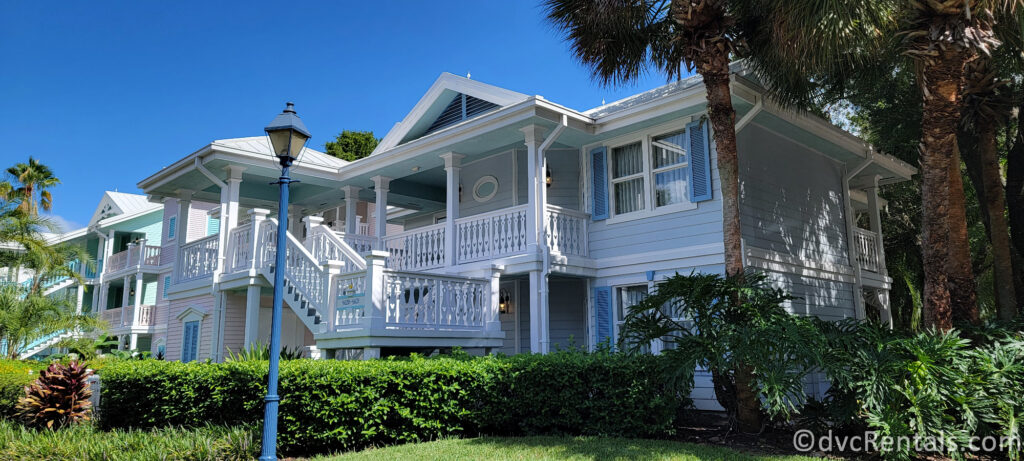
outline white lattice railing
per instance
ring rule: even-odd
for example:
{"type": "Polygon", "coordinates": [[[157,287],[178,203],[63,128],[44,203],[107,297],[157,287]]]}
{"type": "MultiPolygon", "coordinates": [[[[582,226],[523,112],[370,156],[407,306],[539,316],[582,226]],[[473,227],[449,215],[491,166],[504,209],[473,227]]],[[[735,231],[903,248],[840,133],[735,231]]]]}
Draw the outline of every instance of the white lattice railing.
{"type": "Polygon", "coordinates": [[[340,275],[335,278],[336,294],[334,316],[334,324],[336,328],[341,328],[357,326],[363,321],[367,307],[366,289],[367,277],[367,271],[340,275]]]}
{"type": "Polygon", "coordinates": [[[344,232],[335,232],[335,235],[340,239],[344,241],[358,253],[365,253],[375,249],[378,239],[373,236],[362,234],[348,234],[344,232]]]}
{"type": "Polygon", "coordinates": [[[872,272],[878,272],[881,265],[878,249],[878,234],[864,229],[858,228],[854,230],[855,243],[857,247],[857,261],[861,269],[872,272]]]}
{"type": "Polygon", "coordinates": [[[345,265],[342,271],[349,272],[366,269],[366,260],[359,255],[358,251],[339,238],[329,227],[322,225],[313,227],[305,242],[305,246],[318,261],[342,261],[345,265]]]}
{"type": "Polygon", "coordinates": [[[459,264],[484,260],[496,257],[523,253],[526,248],[527,237],[526,232],[526,205],[509,208],[455,220],[456,238],[455,246],[456,260],[459,264]]]}
{"type": "Polygon", "coordinates": [[[176,264],[178,268],[177,281],[178,283],[201,279],[210,276],[217,270],[219,241],[219,234],[216,234],[188,243],[180,247],[176,264]]]}
{"type": "Polygon", "coordinates": [[[545,228],[548,248],[553,252],[569,255],[582,256],[588,256],[588,224],[591,218],[588,214],[552,205],[548,205],[545,217],[545,228]]]}
{"type": "Polygon", "coordinates": [[[383,249],[388,252],[387,267],[397,270],[421,270],[441,267],[445,265],[445,224],[440,224],[419,228],[383,238],[383,249]]]}
{"type": "Polygon", "coordinates": [[[142,265],[147,265],[156,266],[160,265],[160,261],[161,247],[150,245],[136,245],[125,251],[129,254],[128,267],[139,265],[140,259],[141,257],[142,265]]]}
{"type": "MultiPolygon", "coordinates": [[[[324,304],[324,287],[326,276],[323,268],[317,260],[291,234],[287,234],[285,276],[289,282],[305,299],[313,304],[319,310],[324,304]]],[[[276,251],[277,223],[276,219],[269,219],[262,224],[260,231],[259,255],[258,268],[272,268],[276,262],[276,251]]],[[[267,278],[272,278],[269,272],[267,278]]]]}
{"type": "Polygon", "coordinates": [[[229,252],[227,260],[228,267],[226,272],[231,273],[246,270],[250,268],[252,263],[254,244],[253,240],[254,234],[254,227],[251,222],[233,229],[229,234],[228,239],[228,244],[229,252]]]}
{"type": "Polygon", "coordinates": [[[448,330],[482,330],[485,326],[490,305],[489,284],[487,280],[385,270],[383,284],[385,326],[392,328],[448,330]]]}
{"type": "Polygon", "coordinates": [[[100,319],[104,321],[112,327],[118,327],[122,325],[122,308],[115,308],[113,309],[107,309],[100,312],[100,319]]]}
{"type": "Polygon", "coordinates": [[[152,305],[142,305],[139,309],[137,325],[140,326],[152,326],[156,325],[156,315],[157,307],[152,305]]]}
{"type": "Polygon", "coordinates": [[[104,265],[107,272],[111,273],[125,269],[128,263],[129,254],[131,250],[130,249],[115,253],[107,257],[104,265]]]}

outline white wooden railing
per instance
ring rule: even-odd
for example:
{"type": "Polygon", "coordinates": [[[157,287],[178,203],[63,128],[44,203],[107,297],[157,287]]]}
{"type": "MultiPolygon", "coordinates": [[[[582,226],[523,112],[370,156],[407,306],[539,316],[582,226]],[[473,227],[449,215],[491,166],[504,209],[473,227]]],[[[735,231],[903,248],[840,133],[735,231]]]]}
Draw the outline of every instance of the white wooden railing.
{"type": "Polygon", "coordinates": [[[226,272],[229,273],[246,270],[251,267],[253,259],[254,243],[253,239],[255,234],[254,229],[254,225],[250,222],[233,229],[229,234],[228,241],[229,254],[226,262],[227,266],[226,272]]]}
{"type": "Polygon", "coordinates": [[[459,264],[484,260],[504,256],[523,253],[526,249],[527,236],[526,225],[526,206],[519,206],[511,208],[504,209],[455,220],[456,240],[455,244],[456,260],[459,264]]]}
{"type": "Polygon", "coordinates": [[[178,268],[177,279],[179,283],[210,277],[217,270],[218,259],[219,235],[216,234],[188,243],[180,247],[176,264],[178,268]]]}
{"type": "Polygon", "coordinates": [[[111,273],[125,269],[127,267],[130,250],[131,249],[112,254],[106,258],[104,265],[107,272],[111,273]]]}
{"type": "Polygon", "coordinates": [[[366,263],[356,250],[338,237],[328,226],[318,225],[312,228],[304,243],[305,246],[318,261],[340,261],[344,263],[343,271],[348,272],[366,269],[366,263]]]}
{"type": "Polygon", "coordinates": [[[442,267],[446,264],[445,253],[445,223],[420,228],[384,237],[383,242],[383,249],[389,253],[387,267],[398,270],[422,270],[442,267]]]}
{"type": "Polygon", "coordinates": [[[152,305],[142,305],[139,309],[136,325],[141,326],[152,326],[156,325],[156,317],[157,307],[152,305]]]}
{"type": "Polygon", "coordinates": [[[545,216],[545,224],[547,244],[552,252],[568,255],[583,256],[588,256],[588,224],[590,220],[590,215],[585,213],[548,204],[545,216]]]}
{"type": "Polygon", "coordinates": [[[857,262],[863,270],[878,273],[881,266],[878,249],[878,234],[868,230],[858,228],[854,230],[855,241],[857,252],[857,262]]]}
{"type": "Polygon", "coordinates": [[[365,253],[375,249],[378,239],[373,236],[361,234],[348,234],[344,232],[335,232],[335,235],[340,239],[344,241],[358,253],[365,253]]]}
{"type": "Polygon", "coordinates": [[[129,253],[128,266],[135,266],[140,265],[140,259],[141,261],[141,265],[156,266],[160,265],[160,261],[161,247],[157,246],[143,244],[138,246],[138,248],[131,248],[125,251],[129,253]]]}
{"type": "Polygon", "coordinates": [[[390,327],[412,329],[458,330],[482,330],[485,326],[490,301],[488,280],[384,270],[384,302],[385,326],[390,327]]]}
{"type": "MultiPolygon", "coordinates": [[[[314,308],[320,310],[324,305],[326,276],[323,268],[320,264],[295,237],[287,233],[285,275],[291,285],[308,301],[314,304],[314,308]]],[[[269,219],[262,223],[260,231],[259,256],[257,267],[273,269],[266,274],[270,278],[276,263],[277,219],[269,219]]]]}
{"type": "Polygon", "coordinates": [[[335,278],[336,293],[334,313],[334,321],[335,329],[357,326],[363,322],[366,310],[366,294],[367,272],[364,271],[340,275],[335,278]]]}
{"type": "Polygon", "coordinates": [[[121,326],[122,322],[122,308],[116,308],[112,309],[107,309],[100,312],[100,319],[108,324],[112,327],[117,327],[121,326]]]}

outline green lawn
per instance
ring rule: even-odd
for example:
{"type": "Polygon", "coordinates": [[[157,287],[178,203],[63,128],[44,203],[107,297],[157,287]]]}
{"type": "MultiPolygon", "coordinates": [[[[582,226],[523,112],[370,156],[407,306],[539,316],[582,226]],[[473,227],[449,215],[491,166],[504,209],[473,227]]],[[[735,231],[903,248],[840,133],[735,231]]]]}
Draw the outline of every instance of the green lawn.
{"type": "Polygon", "coordinates": [[[419,460],[645,460],[708,460],[753,461],[759,460],[804,461],[815,459],[801,456],[777,456],[748,454],[723,448],[678,442],[641,439],[526,437],[522,438],[494,438],[454,439],[373,449],[330,457],[315,458],[319,461],[400,460],[414,459],[419,460]]]}

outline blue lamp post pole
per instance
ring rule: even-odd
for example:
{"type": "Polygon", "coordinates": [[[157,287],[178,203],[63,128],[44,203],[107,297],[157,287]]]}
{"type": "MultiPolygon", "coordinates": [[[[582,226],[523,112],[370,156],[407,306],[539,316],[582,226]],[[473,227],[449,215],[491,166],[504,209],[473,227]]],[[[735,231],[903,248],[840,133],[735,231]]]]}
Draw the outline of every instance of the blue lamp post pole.
{"type": "Polygon", "coordinates": [[[279,397],[278,390],[279,365],[281,342],[281,328],[287,241],[287,209],[289,201],[289,187],[292,182],[299,182],[290,178],[289,169],[300,153],[310,135],[294,110],[294,105],[288,102],[285,110],[274,119],[265,129],[274,155],[278,160],[282,170],[279,180],[273,184],[279,185],[278,224],[276,244],[276,258],[274,268],[274,286],[269,365],[268,385],[265,400],[264,425],[262,439],[261,461],[276,461],[276,444],[279,397]]]}

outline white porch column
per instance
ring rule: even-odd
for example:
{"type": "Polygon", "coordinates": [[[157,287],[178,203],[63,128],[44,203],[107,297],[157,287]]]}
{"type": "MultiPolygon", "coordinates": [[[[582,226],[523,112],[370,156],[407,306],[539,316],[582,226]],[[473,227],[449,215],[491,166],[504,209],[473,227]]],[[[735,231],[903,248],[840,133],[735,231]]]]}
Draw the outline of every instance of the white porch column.
{"type": "Polygon", "coordinates": [[[312,235],[313,229],[322,225],[324,218],[317,216],[311,216],[302,217],[302,220],[307,238],[312,235]]]}
{"type": "Polygon", "coordinates": [[[872,185],[865,190],[867,194],[869,221],[870,230],[876,234],[876,249],[878,257],[879,267],[879,273],[883,275],[887,275],[887,270],[885,263],[884,248],[880,214],[880,209],[878,192],[879,184],[878,186],[879,176],[872,177],[872,185]]]}
{"type": "Polygon", "coordinates": [[[135,292],[133,317],[131,320],[131,325],[137,325],[139,322],[139,318],[142,304],[144,284],[144,280],[140,273],[135,276],[135,292]]]}
{"type": "Polygon", "coordinates": [[[345,186],[341,188],[345,195],[345,233],[348,234],[354,235],[358,233],[357,213],[358,195],[361,188],[354,186],[345,186]]]}
{"type": "Polygon", "coordinates": [[[128,350],[130,351],[134,351],[137,349],[138,339],[138,334],[133,333],[129,335],[129,345],[128,350]]]}
{"type": "Polygon", "coordinates": [[[529,271],[529,284],[530,340],[530,349],[532,353],[545,353],[543,339],[546,333],[543,331],[542,310],[541,282],[544,278],[542,271],[538,270],[529,271]]]}
{"type": "Polygon", "coordinates": [[[527,150],[527,168],[525,173],[527,177],[527,204],[526,225],[527,253],[537,253],[542,230],[543,210],[545,206],[543,202],[544,196],[541,187],[543,187],[543,163],[539,148],[543,140],[544,129],[535,125],[531,125],[521,129],[525,135],[525,143],[527,150]]]}
{"type": "Polygon", "coordinates": [[[81,284],[78,284],[76,290],[76,314],[81,314],[83,309],[84,295],[85,286],[81,284]]]}
{"type": "MultiPolygon", "coordinates": [[[[188,242],[188,226],[191,198],[194,191],[186,190],[178,190],[178,210],[176,218],[176,228],[175,237],[179,248],[188,242]]],[[[181,259],[177,259],[179,262],[181,259]]]]}
{"type": "Polygon", "coordinates": [[[125,325],[127,320],[127,308],[130,304],[130,284],[131,276],[125,276],[123,279],[123,283],[122,298],[120,314],[120,325],[125,325]]]}
{"type": "Polygon", "coordinates": [[[229,173],[226,183],[227,187],[222,187],[220,197],[220,218],[218,256],[219,264],[216,273],[224,272],[228,266],[227,257],[229,253],[229,238],[231,231],[237,227],[238,219],[238,204],[241,175],[245,168],[240,166],[230,165],[223,168],[229,173]]]}
{"type": "Polygon", "coordinates": [[[243,347],[247,349],[258,340],[259,316],[261,292],[261,287],[257,285],[249,285],[246,294],[246,304],[243,347]]]}
{"type": "Polygon", "coordinates": [[[441,155],[444,160],[446,174],[447,178],[446,183],[446,208],[445,231],[445,265],[450,267],[457,264],[456,255],[456,245],[457,243],[455,222],[459,217],[459,194],[461,162],[465,155],[449,152],[441,155]]]}
{"type": "Polygon", "coordinates": [[[375,176],[371,179],[373,180],[376,194],[375,213],[375,233],[378,240],[377,244],[379,249],[384,249],[383,240],[386,234],[387,212],[387,196],[389,189],[391,178],[380,176],[375,176]]]}

